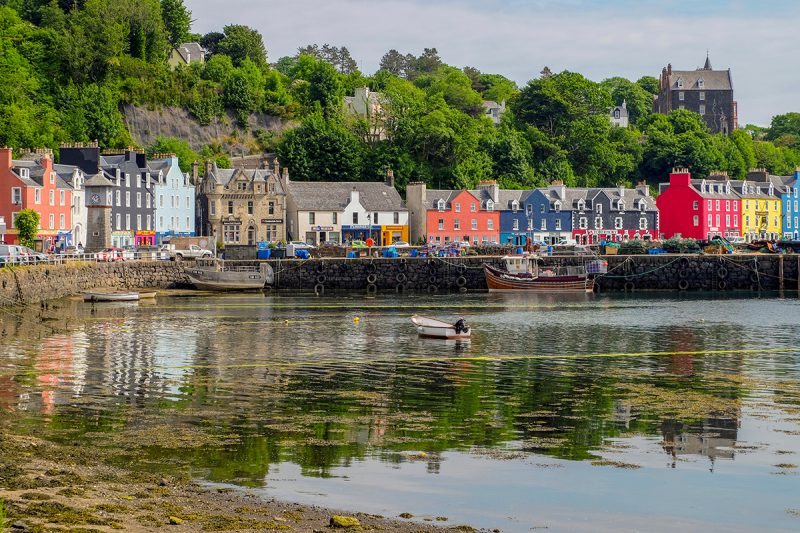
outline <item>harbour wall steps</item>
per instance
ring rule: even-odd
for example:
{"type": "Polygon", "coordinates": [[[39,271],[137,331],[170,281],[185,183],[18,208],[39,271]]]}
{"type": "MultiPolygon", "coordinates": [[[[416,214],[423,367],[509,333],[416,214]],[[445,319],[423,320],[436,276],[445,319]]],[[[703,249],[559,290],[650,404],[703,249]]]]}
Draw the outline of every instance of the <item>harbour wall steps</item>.
{"type": "MultiPolygon", "coordinates": [[[[487,290],[482,268],[483,263],[502,266],[501,257],[459,257],[455,258],[375,258],[346,259],[336,258],[267,260],[275,274],[274,289],[281,291],[305,291],[322,295],[340,293],[381,294],[425,293],[434,294],[487,290]]],[[[602,258],[608,262],[608,274],[596,278],[596,292],[681,291],[799,291],[800,255],[655,255],[651,256],[606,256],[602,258]]],[[[127,261],[114,263],[71,263],[0,269],[0,306],[34,304],[94,289],[156,288],[161,289],[189,287],[183,263],[164,261],[127,261]]],[[[550,257],[543,259],[543,268],[584,264],[586,257],[550,257]]],[[[257,264],[257,261],[244,261],[237,264],[257,264]]]]}

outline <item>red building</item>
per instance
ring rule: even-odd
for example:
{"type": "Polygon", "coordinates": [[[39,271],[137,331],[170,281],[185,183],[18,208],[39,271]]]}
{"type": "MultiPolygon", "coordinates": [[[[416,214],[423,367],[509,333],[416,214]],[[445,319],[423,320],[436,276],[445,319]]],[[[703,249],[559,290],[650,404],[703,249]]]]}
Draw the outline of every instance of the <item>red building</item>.
{"type": "Polygon", "coordinates": [[[476,190],[453,191],[449,190],[424,190],[424,184],[419,184],[422,188],[419,198],[424,205],[416,206],[413,200],[409,199],[409,209],[424,213],[424,224],[420,235],[428,244],[441,245],[457,242],[468,241],[473,245],[484,243],[498,243],[500,234],[500,215],[496,201],[499,191],[495,182],[485,182],[476,190]]]}
{"type": "Polygon", "coordinates": [[[741,235],[741,199],[733,190],[731,182],[726,175],[716,176],[701,180],[692,179],[688,169],[674,169],[670,176],[670,183],[660,185],[660,194],[656,202],[660,212],[660,223],[661,233],[664,238],[671,238],[677,235],[686,238],[705,240],[718,235],[729,237],[741,235]]]}
{"type": "Polygon", "coordinates": [[[9,227],[5,237],[5,242],[10,244],[18,242],[17,231],[13,223],[18,212],[29,207],[40,214],[40,229],[36,239],[41,241],[42,249],[46,251],[60,239],[68,238],[72,225],[72,188],[63,181],[53,169],[52,154],[46,150],[36,154],[38,161],[12,159],[12,148],[0,148],[0,215],[4,216],[9,227]]]}

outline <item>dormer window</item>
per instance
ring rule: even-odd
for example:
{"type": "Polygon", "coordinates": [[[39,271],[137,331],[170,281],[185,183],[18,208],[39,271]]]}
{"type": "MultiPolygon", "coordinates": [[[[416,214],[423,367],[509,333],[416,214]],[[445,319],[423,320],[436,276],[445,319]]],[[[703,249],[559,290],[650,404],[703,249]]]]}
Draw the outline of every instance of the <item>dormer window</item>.
{"type": "Polygon", "coordinates": [[[639,207],[640,211],[645,211],[646,207],[646,202],[642,199],[640,199],[639,202],[639,207]]]}
{"type": "Polygon", "coordinates": [[[579,211],[584,211],[585,209],[585,201],[581,199],[577,201],[577,207],[579,211]]]}
{"type": "Polygon", "coordinates": [[[437,203],[437,207],[439,212],[444,212],[445,208],[445,202],[443,199],[439,199],[437,203]]]}
{"type": "Polygon", "coordinates": [[[487,212],[488,211],[493,211],[494,209],[494,202],[491,200],[487,200],[486,205],[487,212]]]}
{"type": "Polygon", "coordinates": [[[701,183],[701,193],[706,193],[706,183],[704,179],[701,183]]]}
{"type": "Polygon", "coordinates": [[[513,212],[517,212],[519,208],[519,203],[515,200],[513,200],[512,203],[512,210],[513,212]]]}
{"type": "Polygon", "coordinates": [[[703,89],[705,87],[704,82],[704,81],[701,77],[698,81],[698,88],[703,89]]]}
{"type": "Polygon", "coordinates": [[[625,203],[621,200],[618,200],[617,206],[619,211],[624,211],[625,207],[625,203]]]}
{"type": "Polygon", "coordinates": [[[683,79],[682,78],[678,78],[677,83],[677,88],[679,89],[683,89],[684,85],[683,79]]]}
{"type": "Polygon", "coordinates": [[[615,109],[614,112],[614,119],[620,119],[620,111],[619,109],[615,109]]]}
{"type": "Polygon", "coordinates": [[[562,203],[560,201],[556,201],[555,203],[554,201],[554,211],[556,212],[560,212],[562,207],[562,203]]]}
{"type": "Polygon", "coordinates": [[[29,169],[25,168],[21,168],[20,171],[20,176],[23,178],[30,178],[29,169]]]}
{"type": "Polygon", "coordinates": [[[595,209],[598,214],[602,214],[603,212],[603,206],[601,203],[597,203],[595,207],[595,209]]]}
{"type": "Polygon", "coordinates": [[[49,178],[50,184],[55,185],[56,180],[56,176],[55,172],[51,172],[49,178]]]}

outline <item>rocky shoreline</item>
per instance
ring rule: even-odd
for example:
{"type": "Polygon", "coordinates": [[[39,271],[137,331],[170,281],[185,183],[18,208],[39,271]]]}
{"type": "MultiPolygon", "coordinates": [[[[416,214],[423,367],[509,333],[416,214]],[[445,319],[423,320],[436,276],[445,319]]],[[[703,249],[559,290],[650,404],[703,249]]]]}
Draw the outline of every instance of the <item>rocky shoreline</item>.
{"type": "Polygon", "coordinates": [[[124,467],[108,463],[111,451],[51,441],[29,436],[15,435],[3,430],[0,434],[0,499],[4,500],[7,524],[12,530],[33,532],[56,531],[106,532],[123,530],[135,532],[172,531],[255,531],[276,530],[312,533],[339,529],[409,533],[424,531],[475,531],[465,524],[445,527],[446,517],[418,519],[407,513],[396,518],[296,504],[272,499],[266,500],[245,490],[208,487],[181,475],[165,476],[145,472],[132,465],[124,467]]]}

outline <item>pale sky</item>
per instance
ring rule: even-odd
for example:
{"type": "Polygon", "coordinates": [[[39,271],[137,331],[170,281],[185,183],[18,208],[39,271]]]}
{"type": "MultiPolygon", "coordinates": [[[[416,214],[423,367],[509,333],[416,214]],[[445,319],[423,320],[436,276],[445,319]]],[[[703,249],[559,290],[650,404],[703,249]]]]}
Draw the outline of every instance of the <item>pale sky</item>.
{"type": "Polygon", "coordinates": [[[424,47],[436,47],[445,63],[458,67],[473,66],[484,72],[503,74],[522,86],[546,65],[554,72],[570,69],[596,81],[618,75],[634,80],[646,74],[657,77],[667,62],[680,71],[702,66],[708,48],[714,69],[731,69],[741,125],[748,123],[768,125],[773,115],[800,110],[800,42],[797,37],[800,18],[800,0],[737,1],[733,0],[495,0],[184,0],[193,14],[195,32],[220,31],[225,24],[244,24],[261,31],[271,63],[286,55],[294,55],[298,47],[313,43],[347,47],[365,75],[374,73],[384,53],[390,49],[419,55],[424,47]]]}

